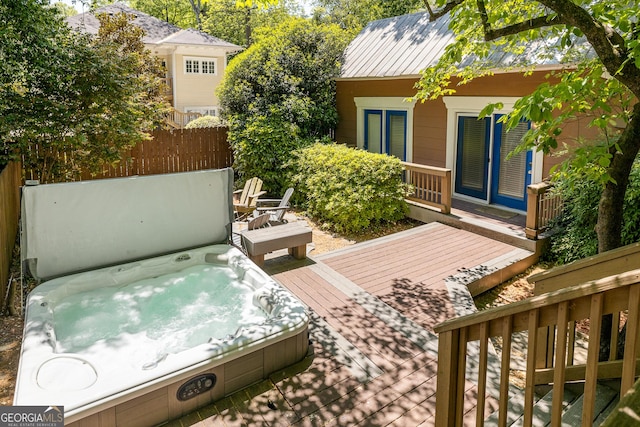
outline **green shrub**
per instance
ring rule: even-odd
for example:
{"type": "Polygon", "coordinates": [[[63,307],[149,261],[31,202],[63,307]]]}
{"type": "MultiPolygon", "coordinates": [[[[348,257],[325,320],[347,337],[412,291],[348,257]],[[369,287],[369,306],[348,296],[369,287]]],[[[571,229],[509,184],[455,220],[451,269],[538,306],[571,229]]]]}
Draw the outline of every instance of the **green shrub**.
{"type": "Polygon", "coordinates": [[[256,176],[263,180],[263,190],[267,191],[270,195],[280,197],[290,184],[287,178],[290,173],[287,169],[294,151],[306,145],[306,141],[299,136],[299,128],[294,124],[285,120],[275,112],[267,116],[261,115],[254,116],[241,123],[237,120],[232,120],[229,127],[228,138],[234,153],[234,168],[242,181],[256,176]]]}
{"type": "Polygon", "coordinates": [[[225,126],[224,122],[221,118],[216,116],[204,115],[193,120],[186,124],[185,128],[189,129],[198,128],[209,128],[214,127],[225,126]]]}
{"type": "MultiPolygon", "coordinates": [[[[593,174],[580,175],[564,173],[555,180],[556,189],[561,193],[564,205],[562,214],[554,223],[555,232],[552,237],[550,249],[547,255],[551,261],[563,264],[597,254],[598,244],[596,229],[599,202],[602,191],[602,184],[598,183],[593,174]]],[[[625,245],[640,241],[640,176],[640,162],[636,161],[630,175],[629,185],[626,191],[623,216],[622,243],[625,245]]]]}
{"type": "Polygon", "coordinates": [[[295,173],[292,179],[296,186],[296,191],[303,196],[307,211],[310,216],[324,222],[331,228],[340,232],[357,232],[369,227],[397,221],[405,217],[408,207],[404,199],[409,188],[402,182],[402,164],[397,158],[349,148],[343,145],[317,143],[295,152],[295,173]]]}

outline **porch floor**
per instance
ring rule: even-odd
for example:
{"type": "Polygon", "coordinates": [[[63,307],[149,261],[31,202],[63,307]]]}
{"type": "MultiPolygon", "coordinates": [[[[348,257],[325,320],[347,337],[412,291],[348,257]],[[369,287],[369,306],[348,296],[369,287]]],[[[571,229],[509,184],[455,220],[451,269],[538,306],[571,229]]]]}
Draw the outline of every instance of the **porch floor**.
{"type": "MultiPolygon", "coordinates": [[[[335,426],[350,425],[385,426],[434,426],[437,361],[437,338],[432,327],[446,319],[473,312],[475,307],[467,285],[532,256],[530,251],[467,231],[439,223],[430,223],[416,228],[303,260],[296,260],[282,251],[274,253],[266,260],[264,269],[308,305],[312,320],[310,326],[310,352],[303,361],[251,387],[172,422],[170,425],[226,426],[255,425],[335,426]]],[[[466,423],[471,423],[475,416],[476,385],[468,382],[466,423]]],[[[485,413],[491,413],[497,406],[497,401],[489,397],[485,413]]]]}

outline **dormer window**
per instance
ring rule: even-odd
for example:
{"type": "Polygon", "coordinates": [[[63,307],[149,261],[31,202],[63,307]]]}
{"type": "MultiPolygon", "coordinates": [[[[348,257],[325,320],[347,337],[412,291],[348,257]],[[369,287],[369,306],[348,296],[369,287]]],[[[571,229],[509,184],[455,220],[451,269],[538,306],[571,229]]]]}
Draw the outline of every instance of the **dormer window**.
{"type": "Polygon", "coordinates": [[[184,57],[184,68],[185,74],[203,74],[216,75],[216,58],[206,58],[188,57],[184,57]]]}

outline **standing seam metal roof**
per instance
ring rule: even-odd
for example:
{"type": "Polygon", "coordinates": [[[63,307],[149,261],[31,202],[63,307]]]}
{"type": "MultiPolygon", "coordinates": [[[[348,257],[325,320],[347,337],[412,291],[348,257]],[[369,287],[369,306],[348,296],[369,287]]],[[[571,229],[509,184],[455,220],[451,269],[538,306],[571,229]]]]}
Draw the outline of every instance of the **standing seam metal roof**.
{"type": "MultiPolygon", "coordinates": [[[[428,11],[379,20],[369,23],[347,47],[340,77],[344,79],[355,78],[373,78],[418,76],[422,70],[436,64],[443,54],[446,47],[455,41],[455,35],[449,28],[450,14],[435,21],[430,21],[428,11]]],[[[496,47],[484,61],[492,68],[499,69],[534,65],[541,66],[556,66],[568,63],[564,56],[569,53],[583,57],[593,55],[593,51],[584,38],[575,39],[573,47],[567,52],[557,49],[558,38],[532,40],[527,42],[523,54],[513,54],[496,47]]],[[[473,56],[462,59],[461,67],[468,65],[477,59],[473,56]]]]}

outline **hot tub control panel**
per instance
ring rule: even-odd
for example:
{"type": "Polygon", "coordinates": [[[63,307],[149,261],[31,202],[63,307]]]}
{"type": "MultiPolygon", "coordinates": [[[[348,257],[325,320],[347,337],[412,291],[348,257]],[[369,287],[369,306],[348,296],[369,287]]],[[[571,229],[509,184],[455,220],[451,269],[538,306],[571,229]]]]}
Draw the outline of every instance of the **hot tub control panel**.
{"type": "Polygon", "coordinates": [[[215,374],[208,373],[210,374],[205,374],[189,379],[188,381],[181,385],[177,392],[177,399],[180,401],[185,401],[202,394],[210,390],[215,386],[217,378],[215,374]]]}

